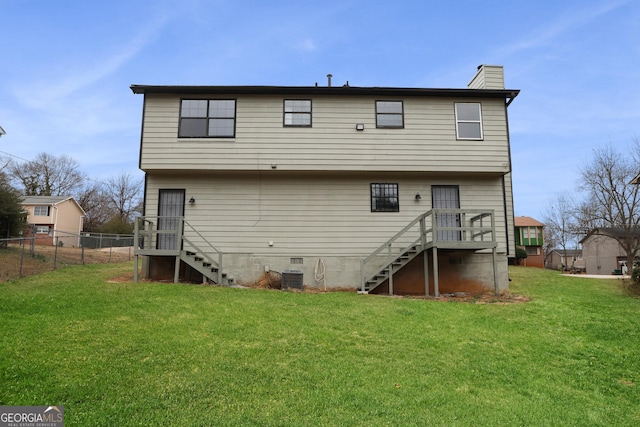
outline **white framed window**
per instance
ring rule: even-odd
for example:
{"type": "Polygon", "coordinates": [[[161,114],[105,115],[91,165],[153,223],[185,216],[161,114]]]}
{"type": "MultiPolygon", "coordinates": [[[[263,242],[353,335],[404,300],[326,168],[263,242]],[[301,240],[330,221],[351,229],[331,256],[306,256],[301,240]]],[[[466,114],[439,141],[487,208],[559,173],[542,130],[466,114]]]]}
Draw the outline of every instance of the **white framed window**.
{"type": "Polygon", "coordinates": [[[403,101],[376,101],[376,128],[404,128],[404,122],[403,101]]]}
{"type": "Polygon", "coordinates": [[[221,99],[209,100],[205,99],[191,100],[185,99],[181,101],[179,131],[179,137],[190,138],[235,138],[236,106],[236,100],[232,99],[221,99]]]}
{"type": "Polygon", "coordinates": [[[50,228],[49,226],[36,226],[36,234],[49,234],[50,228]]]}
{"type": "Polygon", "coordinates": [[[284,100],[284,108],[283,125],[286,127],[312,127],[312,100],[291,100],[284,100]]]}
{"type": "Polygon", "coordinates": [[[462,140],[483,140],[483,134],[481,104],[479,103],[455,103],[456,133],[457,139],[462,140]]]}
{"type": "Polygon", "coordinates": [[[49,216],[49,206],[34,206],[34,216],[49,216]]]}

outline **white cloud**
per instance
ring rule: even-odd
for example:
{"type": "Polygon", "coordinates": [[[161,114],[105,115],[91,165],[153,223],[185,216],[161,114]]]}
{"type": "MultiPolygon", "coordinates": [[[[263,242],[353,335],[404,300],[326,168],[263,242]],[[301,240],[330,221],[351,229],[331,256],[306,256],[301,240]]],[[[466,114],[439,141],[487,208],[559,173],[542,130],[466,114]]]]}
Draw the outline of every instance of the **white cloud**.
{"type": "Polygon", "coordinates": [[[61,100],[90,86],[103,79],[115,73],[149,44],[154,40],[165,25],[166,19],[161,18],[151,22],[132,38],[124,41],[119,45],[106,53],[98,51],[93,52],[87,57],[77,58],[75,63],[66,64],[63,76],[53,76],[48,75],[38,81],[18,85],[13,94],[20,103],[29,108],[44,110],[56,109],[55,105],[59,104],[61,100]]]}
{"type": "Polygon", "coordinates": [[[317,48],[313,40],[309,39],[306,39],[298,43],[297,47],[299,50],[306,51],[313,51],[317,48]]]}
{"type": "Polygon", "coordinates": [[[561,35],[573,29],[586,25],[599,17],[628,3],[630,0],[612,1],[592,8],[576,9],[572,9],[570,14],[566,14],[553,21],[548,22],[532,31],[528,36],[502,48],[498,53],[498,57],[504,57],[512,55],[528,49],[543,47],[548,45],[555,39],[561,35]]]}

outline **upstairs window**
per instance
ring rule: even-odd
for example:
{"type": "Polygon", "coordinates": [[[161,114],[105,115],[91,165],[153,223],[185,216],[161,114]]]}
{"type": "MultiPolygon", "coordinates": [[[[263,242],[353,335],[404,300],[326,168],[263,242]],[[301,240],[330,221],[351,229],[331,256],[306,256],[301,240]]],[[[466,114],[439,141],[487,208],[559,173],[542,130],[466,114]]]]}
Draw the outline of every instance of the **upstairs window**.
{"type": "Polygon", "coordinates": [[[284,126],[297,127],[311,127],[312,123],[311,109],[312,105],[311,100],[284,100],[284,126]]]}
{"type": "Polygon", "coordinates": [[[182,100],[181,105],[180,116],[179,137],[211,137],[215,138],[220,137],[235,137],[236,107],[236,100],[182,100]]]}
{"type": "Polygon", "coordinates": [[[49,216],[49,206],[34,206],[34,216],[49,216]]]}
{"type": "Polygon", "coordinates": [[[371,212],[399,212],[398,187],[398,183],[371,183],[371,212]]]}
{"type": "Polygon", "coordinates": [[[403,101],[376,101],[376,128],[404,128],[403,101]]]}
{"type": "Polygon", "coordinates": [[[455,105],[456,127],[457,139],[462,140],[482,140],[483,138],[481,107],[481,103],[456,103],[455,105]]]}

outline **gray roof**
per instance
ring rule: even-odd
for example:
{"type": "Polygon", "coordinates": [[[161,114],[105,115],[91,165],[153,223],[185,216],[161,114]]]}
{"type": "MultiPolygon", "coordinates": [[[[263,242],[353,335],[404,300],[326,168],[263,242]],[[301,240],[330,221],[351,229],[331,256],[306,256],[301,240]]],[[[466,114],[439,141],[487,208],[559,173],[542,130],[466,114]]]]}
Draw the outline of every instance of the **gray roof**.
{"type": "Polygon", "coordinates": [[[73,198],[70,196],[26,196],[23,200],[23,204],[36,205],[54,205],[64,201],[73,198]]]}
{"type": "Polygon", "coordinates": [[[69,200],[71,201],[79,208],[83,215],[86,214],[84,210],[80,205],[77,200],[71,196],[25,196],[22,201],[22,205],[44,205],[53,206],[66,201],[69,200]]]}
{"type": "Polygon", "coordinates": [[[613,238],[618,238],[625,237],[629,236],[640,240],[640,228],[631,229],[627,229],[622,227],[605,227],[601,228],[595,228],[588,233],[585,237],[580,240],[580,244],[587,240],[591,236],[596,235],[603,236],[607,236],[613,238]]]}
{"type": "Polygon", "coordinates": [[[142,85],[134,84],[129,87],[136,94],[186,94],[219,95],[245,94],[256,95],[323,95],[346,96],[361,96],[365,95],[376,96],[429,96],[452,97],[490,98],[513,99],[519,94],[519,90],[509,89],[458,89],[422,88],[365,87],[347,86],[228,86],[176,86],[142,85]]]}
{"type": "MultiPolygon", "coordinates": [[[[568,249],[567,248],[566,253],[569,257],[570,254],[571,256],[576,255],[580,255],[582,254],[582,250],[580,249],[568,249]]],[[[565,251],[561,248],[556,248],[551,251],[554,252],[555,252],[563,256],[565,251]]]]}

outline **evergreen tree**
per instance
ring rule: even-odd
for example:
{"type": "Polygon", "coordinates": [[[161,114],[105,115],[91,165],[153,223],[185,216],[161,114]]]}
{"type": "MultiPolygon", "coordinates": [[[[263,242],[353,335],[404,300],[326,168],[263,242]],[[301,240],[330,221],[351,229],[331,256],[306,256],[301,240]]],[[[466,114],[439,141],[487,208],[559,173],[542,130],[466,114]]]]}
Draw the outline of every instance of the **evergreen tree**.
{"type": "Polygon", "coordinates": [[[0,238],[17,237],[23,231],[26,224],[26,216],[23,210],[21,197],[17,191],[9,185],[4,177],[0,175],[0,238]]]}

